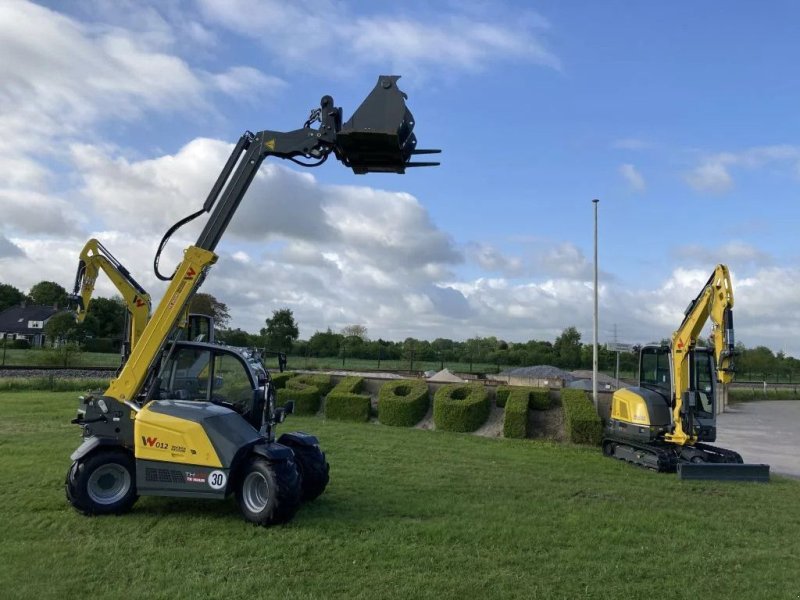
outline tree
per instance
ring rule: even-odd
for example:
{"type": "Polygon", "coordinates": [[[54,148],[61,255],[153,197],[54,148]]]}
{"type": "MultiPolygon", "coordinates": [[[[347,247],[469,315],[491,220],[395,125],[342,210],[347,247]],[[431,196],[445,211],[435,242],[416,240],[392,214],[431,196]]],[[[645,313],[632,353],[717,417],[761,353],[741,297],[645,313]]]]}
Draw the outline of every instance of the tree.
{"type": "Polygon", "coordinates": [[[72,341],[77,338],[79,329],[73,313],[69,312],[62,312],[54,315],[46,322],[43,331],[50,339],[62,342],[65,341],[72,341]]]}
{"type": "Polygon", "coordinates": [[[556,338],[553,346],[559,366],[563,368],[569,368],[574,369],[580,367],[581,357],[581,342],[580,344],[581,335],[573,325],[563,330],[562,334],[556,338]]]}
{"type": "Polygon", "coordinates": [[[299,331],[294,319],[292,311],[287,308],[277,310],[273,311],[272,317],[266,319],[266,328],[262,329],[261,333],[266,339],[266,348],[279,351],[287,351],[291,349],[293,341],[297,340],[299,336],[299,331]]]}
{"type": "Polygon", "coordinates": [[[24,302],[25,297],[24,293],[12,285],[8,284],[0,283],[0,312],[6,309],[24,302]]]}
{"type": "Polygon", "coordinates": [[[217,332],[217,340],[226,344],[239,347],[245,347],[255,345],[252,343],[254,336],[239,328],[234,329],[222,330],[217,332]]]}
{"type": "Polygon", "coordinates": [[[367,329],[365,326],[357,324],[351,324],[353,325],[348,325],[342,328],[341,332],[344,337],[354,337],[358,338],[363,341],[368,341],[367,333],[367,329]]]}
{"type": "Polygon", "coordinates": [[[65,307],[67,304],[67,292],[62,286],[55,282],[49,281],[41,281],[33,286],[30,290],[28,296],[30,300],[33,304],[65,307]]]}
{"type": "Polygon", "coordinates": [[[344,338],[341,334],[333,333],[329,327],[326,332],[315,332],[308,341],[308,345],[310,352],[317,356],[323,357],[334,356],[338,355],[344,338]]]}
{"type": "Polygon", "coordinates": [[[91,300],[86,318],[83,323],[86,335],[97,338],[104,338],[123,339],[124,331],[126,316],[126,308],[121,297],[110,298],[97,297],[91,300]]]}
{"type": "Polygon", "coordinates": [[[197,293],[191,300],[189,304],[189,312],[207,315],[212,317],[217,328],[226,328],[230,319],[230,315],[226,304],[216,299],[213,295],[205,293],[197,293]]]}

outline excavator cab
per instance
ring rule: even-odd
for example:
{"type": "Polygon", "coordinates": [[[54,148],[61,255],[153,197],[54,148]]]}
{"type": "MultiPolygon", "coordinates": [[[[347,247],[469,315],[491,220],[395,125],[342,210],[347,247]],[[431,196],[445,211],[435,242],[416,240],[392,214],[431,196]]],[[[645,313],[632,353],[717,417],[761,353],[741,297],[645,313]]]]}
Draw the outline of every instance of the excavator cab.
{"type": "MultiPolygon", "coordinates": [[[[716,367],[712,348],[696,347],[689,351],[689,387],[683,394],[683,423],[685,431],[694,431],[698,441],[714,441],[716,437],[716,367]]],[[[643,346],[640,353],[639,370],[639,387],[648,390],[656,392],[670,412],[674,407],[674,391],[672,377],[671,352],[669,347],[665,345],[657,346],[643,346]]],[[[648,423],[660,427],[671,424],[671,417],[664,416],[656,423],[648,423]]],[[[623,398],[622,393],[618,398],[623,398]]]]}

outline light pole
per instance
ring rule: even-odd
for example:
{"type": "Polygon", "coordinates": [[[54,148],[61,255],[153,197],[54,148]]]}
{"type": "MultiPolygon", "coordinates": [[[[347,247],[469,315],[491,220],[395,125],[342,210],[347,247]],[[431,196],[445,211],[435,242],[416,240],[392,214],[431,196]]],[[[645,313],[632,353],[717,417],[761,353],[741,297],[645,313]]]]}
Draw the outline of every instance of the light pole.
{"type": "Polygon", "coordinates": [[[599,199],[593,199],[592,202],[594,206],[594,299],[593,322],[593,352],[592,375],[592,384],[593,402],[596,410],[598,406],[598,209],[599,199]]]}

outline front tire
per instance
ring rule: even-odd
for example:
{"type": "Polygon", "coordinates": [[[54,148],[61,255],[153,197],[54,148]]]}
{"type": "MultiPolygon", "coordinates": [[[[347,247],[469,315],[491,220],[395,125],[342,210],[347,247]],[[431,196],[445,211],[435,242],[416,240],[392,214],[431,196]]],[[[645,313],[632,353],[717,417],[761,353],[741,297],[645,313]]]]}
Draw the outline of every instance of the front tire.
{"type": "Polygon", "coordinates": [[[326,460],[325,453],[317,446],[294,446],[292,447],[301,477],[301,493],[303,502],[309,502],[314,500],[324,492],[329,481],[329,464],[326,460]]]}
{"type": "Polygon", "coordinates": [[[136,491],[134,459],[124,450],[112,449],[95,452],[86,458],[75,461],[71,466],[66,477],[65,488],[67,498],[75,509],[86,515],[122,514],[129,511],[138,498],[136,491]]]}
{"type": "Polygon", "coordinates": [[[286,523],[292,519],[300,504],[300,484],[298,472],[294,462],[290,460],[277,462],[271,462],[259,457],[253,457],[242,472],[236,490],[236,499],[243,517],[248,521],[263,526],[286,523]]]}

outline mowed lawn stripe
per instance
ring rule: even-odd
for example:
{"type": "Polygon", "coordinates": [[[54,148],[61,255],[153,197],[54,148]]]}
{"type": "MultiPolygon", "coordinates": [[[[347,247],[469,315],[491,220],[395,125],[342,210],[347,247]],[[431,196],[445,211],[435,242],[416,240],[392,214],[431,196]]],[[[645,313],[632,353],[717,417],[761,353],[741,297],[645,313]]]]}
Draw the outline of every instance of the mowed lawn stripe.
{"type": "Polygon", "coordinates": [[[63,481],[71,453],[80,442],[79,429],[67,422],[74,417],[77,393],[30,392],[0,393],[0,521],[3,525],[3,542],[0,546],[0,584],[6,597],[92,597],[453,598],[590,598],[703,597],[794,598],[800,588],[800,574],[795,567],[800,556],[800,482],[776,477],[769,485],[679,481],[674,475],[656,474],[602,457],[598,449],[523,440],[488,439],[470,435],[330,421],[317,417],[289,417],[282,430],[301,429],[318,435],[331,463],[331,484],[316,502],[303,506],[291,524],[264,530],[241,521],[233,501],[222,502],[143,497],[125,517],[86,518],[73,511],[64,498],[63,481]]]}

